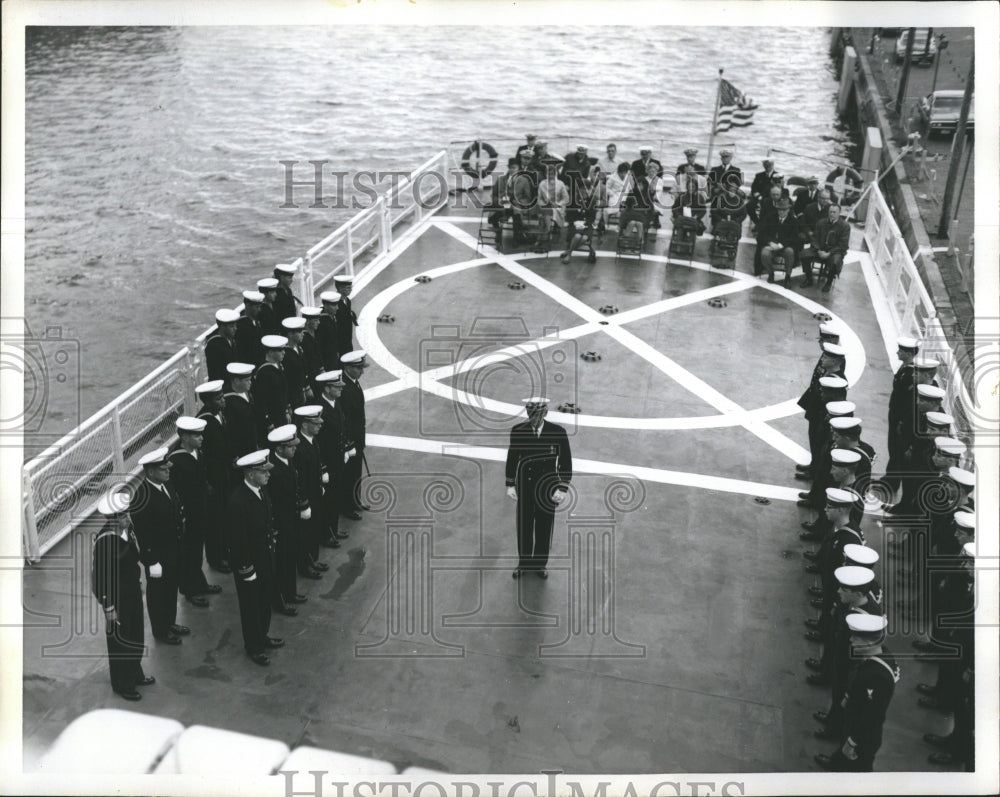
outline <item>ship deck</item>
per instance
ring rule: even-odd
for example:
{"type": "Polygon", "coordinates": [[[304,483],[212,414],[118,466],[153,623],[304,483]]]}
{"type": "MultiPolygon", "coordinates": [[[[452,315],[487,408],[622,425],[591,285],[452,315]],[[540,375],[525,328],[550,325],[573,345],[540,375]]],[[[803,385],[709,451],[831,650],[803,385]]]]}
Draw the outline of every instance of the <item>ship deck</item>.
{"type": "MultiPolygon", "coordinates": [[[[264,669],[244,657],[233,578],[205,570],[224,590],[205,610],[180,602],[178,621],[193,629],[181,647],[156,646],[147,628],[146,672],[158,678],[139,704],[126,704],[110,691],[101,622],[89,589],[88,539],[97,526],[90,520],[24,573],[24,734],[27,769],[73,718],[98,707],[122,708],[370,757],[452,773],[526,773],[805,772],[818,770],[811,757],[833,745],[813,739],[812,712],[829,704],[829,691],[808,685],[803,660],[819,650],[802,636],[809,609],[799,524],[809,514],[795,505],[794,463],[808,460],[805,423],[795,404],[817,359],[817,312],[841,323],[849,356],[850,396],[884,465],[885,418],[892,371],[866,253],[853,249],[832,292],[770,285],[751,275],[752,245],[741,243],[735,271],[708,266],[709,235],[700,237],[692,262],[666,259],[667,228],[641,257],[615,257],[614,234],[604,236],[594,265],[579,251],[564,266],[558,256],[475,248],[480,213],[451,208],[410,229],[383,261],[356,284],[359,341],[375,364],[365,373],[369,438],[367,495],[374,508],[359,522],[341,521],[351,534],[341,550],[324,552],[331,569],[321,581],[299,581],[307,600],[297,618],[275,616],[271,631],[287,641],[264,669]],[[505,438],[524,397],[541,393],[553,400],[550,419],[568,428],[575,464],[573,501],[557,515],[548,580],[510,578],[516,559],[513,504],[504,495],[505,438]],[[579,413],[554,411],[571,402],[579,413]]],[[[910,638],[894,621],[889,647],[901,655],[902,674],[875,767],[882,771],[927,770],[923,732],[947,733],[946,719],[917,708],[913,687],[934,678],[933,665],[905,658],[910,638]]],[[[863,530],[880,553],[884,541],[876,517],[868,515],[863,530]]]]}

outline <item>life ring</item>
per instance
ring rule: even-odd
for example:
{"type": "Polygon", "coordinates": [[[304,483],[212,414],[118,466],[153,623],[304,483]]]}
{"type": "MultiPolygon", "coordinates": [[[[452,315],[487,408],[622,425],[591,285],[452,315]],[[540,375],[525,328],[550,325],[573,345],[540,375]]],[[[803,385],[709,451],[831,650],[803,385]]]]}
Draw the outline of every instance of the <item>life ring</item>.
{"type": "Polygon", "coordinates": [[[857,197],[863,184],[863,180],[860,174],[850,166],[838,166],[827,175],[825,184],[839,196],[842,202],[853,202],[857,197]]]}
{"type": "Polygon", "coordinates": [[[462,156],[461,167],[466,173],[475,178],[482,179],[489,175],[496,169],[498,161],[497,158],[498,153],[492,145],[486,142],[475,141],[465,149],[462,156]],[[490,159],[487,165],[478,170],[470,164],[470,159],[474,156],[478,156],[482,150],[488,155],[490,159]]]}

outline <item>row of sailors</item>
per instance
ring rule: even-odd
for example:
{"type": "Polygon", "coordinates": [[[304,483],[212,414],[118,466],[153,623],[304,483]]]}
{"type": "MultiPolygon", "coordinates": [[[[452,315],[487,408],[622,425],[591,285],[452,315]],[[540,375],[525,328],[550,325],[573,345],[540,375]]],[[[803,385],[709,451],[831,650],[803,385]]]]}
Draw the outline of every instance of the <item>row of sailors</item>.
{"type": "Polygon", "coordinates": [[[929,534],[929,540],[887,541],[888,554],[909,553],[912,567],[894,584],[905,596],[901,604],[914,615],[927,605],[932,638],[913,643],[923,653],[943,655],[943,645],[956,645],[961,654],[943,659],[937,684],[919,684],[921,706],[955,713],[954,731],[948,735],[925,734],[925,741],[945,749],[930,756],[931,763],[972,765],[972,623],[959,627],[942,622],[942,617],[972,613],[975,517],[970,496],[976,474],[959,466],[966,446],[951,435],[953,419],[942,411],[943,389],[930,383],[940,363],[930,358],[916,358],[918,342],[909,338],[899,339],[903,368],[896,374],[890,408],[890,451],[895,455],[882,482],[872,479],[875,450],[861,438],[862,420],[854,416],[855,405],[847,400],[846,355],[833,324],[820,324],[820,355],[810,385],[798,403],[806,410],[811,464],[797,467],[796,478],[813,482],[811,490],[800,493],[799,506],[820,511],[818,519],[804,522],[800,539],[820,542],[818,550],[806,552],[806,571],[820,576],[820,586],[810,587],[811,604],[820,610],[820,617],[807,620],[807,639],[824,644],[822,657],[808,659],[809,683],[832,686],[831,708],[813,714],[824,726],[816,737],[838,741],[841,746],[834,755],[818,755],[815,761],[825,768],[839,770],[870,769],[881,739],[882,721],[899,674],[894,662],[880,655],[882,670],[869,668],[880,684],[868,683],[863,739],[859,740],[857,727],[845,728],[844,718],[852,699],[843,692],[850,682],[847,637],[857,623],[876,625],[876,620],[851,620],[850,612],[878,615],[884,632],[884,597],[873,572],[880,558],[867,545],[861,528],[865,496],[904,486],[904,498],[890,513],[916,512],[910,533],[929,534]],[[931,584],[930,594],[925,594],[924,583],[931,584]]]}
{"type": "Polygon", "coordinates": [[[361,393],[357,381],[367,364],[362,351],[343,356],[346,380],[340,370],[321,373],[314,382],[320,403],[297,406],[292,413],[294,421],[269,430],[260,447],[231,459],[226,427],[246,422],[236,397],[249,376],[239,364],[229,364],[235,392],[223,400],[221,380],[205,382],[195,389],[203,403],[198,417],[182,416],[176,420],[177,445],[150,451],[138,459],[144,474],[133,495],[120,491],[104,495],[97,508],[108,520],[95,539],[91,588],[105,612],[112,690],[129,701],[142,698],[136,687],[155,683],[140,667],[145,642],[139,569],[145,571],[147,611],[153,636],[161,644],[178,645],[191,629],[176,622],[179,592],[194,606],[208,607],[207,595],[221,593],[222,587],[208,583],[202,568],[204,549],[216,570],[233,573],[238,598],[245,651],[252,661],[265,667],[269,662],[267,651],[284,646],[283,639],[269,635],[272,611],[294,617],[307,598],[298,591],[297,578],[320,579],[330,567],[320,559],[321,547],[336,548],[349,534],[340,528],[339,517],[362,519],[359,510],[370,508],[358,500],[356,488],[364,455],[363,393],[360,436],[347,439],[353,400],[341,400],[353,391],[361,393]]]}

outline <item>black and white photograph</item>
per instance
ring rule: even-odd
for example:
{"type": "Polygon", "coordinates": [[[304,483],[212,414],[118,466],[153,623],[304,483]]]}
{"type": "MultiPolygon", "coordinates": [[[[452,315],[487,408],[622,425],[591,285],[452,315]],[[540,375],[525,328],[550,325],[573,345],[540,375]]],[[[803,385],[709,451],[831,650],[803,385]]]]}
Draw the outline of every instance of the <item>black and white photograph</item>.
{"type": "Polygon", "coordinates": [[[0,582],[0,787],[7,794],[324,795],[339,797],[650,797],[788,794],[988,794],[1000,791],[998,448],[1000,441],[1000,102],[1000,5],[975,2],[308,0],[301,2],[8,0],[3,7],[3,219],[0,426],[3,564],[0,582]]]}

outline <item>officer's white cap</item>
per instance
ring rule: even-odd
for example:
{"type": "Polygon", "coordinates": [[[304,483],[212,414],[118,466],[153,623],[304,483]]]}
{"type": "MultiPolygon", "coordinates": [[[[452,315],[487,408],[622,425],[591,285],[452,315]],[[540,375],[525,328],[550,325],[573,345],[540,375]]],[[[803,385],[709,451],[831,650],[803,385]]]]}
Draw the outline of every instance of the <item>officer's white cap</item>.
{"type": "Polygon", "coordinates": [[[138,459],[138,465],[145,466],[159,465],[168,462],[168,457],[169,451],[167,447],[161,447],[147,453],[138,459]]]}
{"type": "Polygon", "coordinates": [[[320,417],[322,412],[322,405],[303,405],[293,410],[293,414],[297,417],[305,419],[320,417]]]}
{"type": "Polygon", "coordinates": [[[320,298],[321,302],[326,303],[335,303],[339,302],[341,298],[341,294],[335,291],[327,291],[320,294],[320,298]]]}
{"type": "Polygon", "coordinates": [[[961,456],[966,452],[967,448],[964,443],[957,439],[952,437],[935,437],[934,442],[936,447],[939,452],[952,456],[961,456]]]}
{"type": "Polygon", "coordinates": [[[946,413],[934,411],[928,411],[924,414],[927,420],[932,426],[951,426],[954,422],[954,417],[946,413]]]}
{"type": "Polygon", "coordinates": [[[939,367],[940,363],[937,359],[928,356],[916,357],[912,363],[915,368],[923,370],[932,370],[939,367]]]}
{"type": "Polygon", "coordinates": [[[827,503],[831,505],[840,505],[842,506],[851,505],[861,500],[860,495],[851,489],[830,487],[825,490],[827,503]]]}
{"type": "Polygon", "coordinates": [[[833,464],[842,465],[850,465],[857,464],[861,459],[860,453],[851,450],[838,448],[831,451],[831,460],[833,464]]]}
{"type": "Polygon", "coordinates": [[[239,319],[239,313],[234,310],[222,308],[215,312],[215,316],[216,322],[220,324],[227,323],[236,323],[239,319]]]}
{"type": "Polygon", "coordinates": [[[269,449],[261,449],[245,455],[237,459],[235,463],[237,467],[245,468],[250,467],[254,467],[267,470],[273,468],[273,464],[268,461],[269,449]]]}
{"type": "Polygon", "coordinates": [[[334,282],[337,284],[353,284],[354,277],[350,275],[336,275],[334,278],[334,282]]]}
{"type": "Polygon", "coordinates": [[[233,376],[240,377],[244,377],[252,375],[254,368],[252,364],[237,362],[232,362],[227,365],[227,373],[233,376]]]}
{"type": "Polygon", "coordinates": [[[322,372],[315,377],[315,381],[322,384],[327,383],[331,383],[342,382],[342,370],[332,370],[330,371],[322,372]]]}
{"type": "Polygon", "coordinates": [[[851,631],[862,634],[874,634],[879,635],[884,631],[888,624],[887,620],[884,616],[861,613],[849,613],[846,617],[846,621],[848,626],[851,631]]]}
{"type": "Polygon", "coordinates": [[[844,546],[844,555],[850,561],[862,566],[870,567],[879,561],[879,554],[873,549],[865,545],[855,543],[851,543],[844,546]]]}
{"type": "Polygon", "coordinates": [[[279,284],[277,279],[273,277],[266,277],[268,278],[263,278],[257,281],[257,287],[259,291],[277,289],[279,284]]]}
{"type": "Polygon", "coordinates": [[[282,264],[275,264],[274,271],[289,275],[293,275],[297,272],[297,267],[292,264],[288,264],[280,263],[282,264]]]}
{"type": "Polygon", "coordinates": [[[532,397],[528,398],[522,399],[522,403],[525,404],[528,408],[548,405],[550,403],[550,399],[543,397],[532,397]]]}
{"type": "Polygon", "coordinates": [[[962,554],[970,559],[974,559],[976,555],[975,550],[975,542],[969,542],[964,545],[962,550],[962,554]]]}
{"type": "Polygon", "coordinates": [[[870,568],[855,566],[843,566],[835,569],[834,575],[839,584],[846,587],[855,588],[864,586],[871,583],[874,579],[874,573],[870,568]]]}
{"type": "Polygon", "coordinates": [[[966,511],[957,511],[954,515],[954,522],[960,527],[974,531],[976,526],[976,519],[974,513],[966,511]]]}
{"type": "Polygon", "coordinates": [[[305,318],[309,318],[318,317],[322,315],[322,308],[313,306],[306,306],[301,308],[301,315],[305,318]]]}
{"type": "Polygon", "coordinates": [[[975,473],[971,471],[960,468],[956,466],[951,466],[948,472],[950,477],[956,482],[966,487],[973,488],[975,485],[975,473]]]}
{"type": "Polygon", "coordinates": [[[854,417],[835,417],[830,419],[830,426],[837,431],[841,431],[860,430],[862,423],[860,418],[854,417]]]}
{"type": "Polygon", "coordinates": [[[363,350],[355,350],[341,356],[341,361],[342,365],[351,365],[367,367],[368,363],[366,359],[366,352],[363,350]]]}
{"type": "Polygon", "coordinates": [[[241,292],[245,302],[256,303],[264,303],[264,296],[261,292],[253,290],[249,290],[241,292]]]}
{"type": "Polygon", "coordinates": [[[840,389],[847,388],[849,383],[845,378],[835,375],[828,375],[820,377],[819,382],[822,387],[830,389],[840,389]]]}
{"type": "Polygon", "coordinates": [[[297,433],[297,427],[293,424],[286,424],[275,428],[269,432],[267,438],[269,442],[277,444],[287,443],[296,439],[297,433]]]}
{"type": "Polygon", "coordinates": [[[201,395],[221,392],[223,390],[224,380],[209,380],[195,387],[195,392],[197,395],[201,395]]]}
{"type": "Polygon", "coordinates": [[[204,431],[207,425],[206,420],[188,416],[181,416],[176,419],[175,424],[178,431],[198,433],[204,431]]]}
{"type": "Polygon", "coordinates": [[[898,348],[910,350],[917,350],[919,347],[919,343],[915,338],[909,337],[900,337],[897,341],[898,348]]]}
{"type": "Polygon", "coordinates": [[[917,387],[917,392],[920,397],[939,400],[943,399],[945,395],[945,390],[935,385],[925,384],[919,384],[917,387]]]}
{"type": "Polygon", "coordinates": [[[261,337],[261,342],[264,347],[270,349],[283,349],[288,343],[288,338],[280,335],[266,335],[261,337]]]}
{"type": "Polygon", "coordinates": [[[282,320],[282,327],[287,330],[296,331],[304,329],[306,321],[304,317],[290,317],[282,320]]]}
{"type": "Polygon", "coordinates": [[[828,414],[833,417],[846,416],[852,415],[856,409],[856,405],[852,402],[848,401],[835,401],[826,403],[825,408],[828,414]]]}
{"type": "Polygon", "coordinates": [[[831,342],[824,342],[822,345],[822,350],[829,355],[840,357],[846,357],[846,350],[838,344],[835,344],[831,342]]]}
{"type": "Polygon", "coordinates": [[[100,499],[97,505],[97,511],[102,515],[107,516],[111,516],[128,511],[131,500],[130,494],[126,492],[119,492],[109,491],[100,499]]]}

